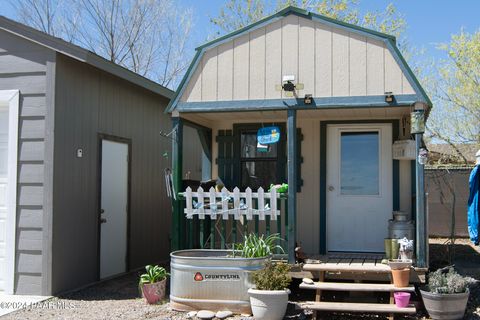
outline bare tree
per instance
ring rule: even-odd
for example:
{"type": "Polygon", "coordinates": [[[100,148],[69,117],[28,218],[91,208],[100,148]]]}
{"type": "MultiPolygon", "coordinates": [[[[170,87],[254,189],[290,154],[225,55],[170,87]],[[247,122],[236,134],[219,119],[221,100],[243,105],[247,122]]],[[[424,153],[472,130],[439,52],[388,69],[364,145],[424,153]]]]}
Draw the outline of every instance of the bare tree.
{"type": "Polygon", "coordinates": [[[192,11],[183,7],[180,11],[178,5],[174,0],[16,0],[12,0],[12,4],[16,9],[19,19],[23,22],[42,31],[80,45],[113,62],[151,79],[165,86],[173,88],[177,83],[187,66],[189,61],[187,43],[191,31],[192,11]]]}

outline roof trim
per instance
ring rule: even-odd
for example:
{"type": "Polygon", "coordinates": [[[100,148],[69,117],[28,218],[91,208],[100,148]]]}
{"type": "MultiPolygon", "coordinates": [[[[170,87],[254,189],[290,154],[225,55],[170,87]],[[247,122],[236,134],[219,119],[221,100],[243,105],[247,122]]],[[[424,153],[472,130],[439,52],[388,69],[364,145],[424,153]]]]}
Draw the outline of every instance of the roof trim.
{"type": "Polygon", "coordinates": [[[180,112],[188,113],[203,112],[201,113],[218,112],[235,112],[239,111],[243,112],[254,111],[279,111],[291,109],[304,110],[336,109],[353,108],[383,108],[388,107],[411,106],[417,101],[417,95],[413,94],[406,94],[404,95],[395,95],[393,103],[385,103],[385,95],[363,96],[327,97],[317,97],[313,98],[312,104],[305,105],[303,98],[299,99],[294,98],[255,100],[218,101],[202,102],[188,102],[178,103],[176,110],[180,112]]]}
{"type": "Polygon", "coordinates": [[[405,74],[410,84],[415,91],[417,96],[417,101],[421,101],[426,102],[429,106],[433,106],[431,102],[412,71],[401,54],[396,45],[396,38],[390,35],[362,27],[330,18],[322,15],[306,11],[306,10],[290,6],[274,14],[233,32],[212,41],[208,42],[203,45],[196,48],[196,54],[176,91],[174,96],[167,107],[165,112],[169,113],[173,111],[179,103],[179,99],[183,94],[205,51],[213,47],[241,36],[246,33],[251,32],[286,16],[292,14],[310,19],[315,21],[319,21],[331,26],[376,39],[384,42],[386,46],[390,51],[402,70],[405,74]]]}
{"type": "Polygon", "coordinates": [[[173,99],[175,92],[157,83],[142,76],[123,67],[105,59],[94,53],[78,46],[35,29],[0,15],[0,29],[13,34],[70,57],[93,66],[99,69],[142,87],[150,91],[163,96],[169,99],[173,99]]]}

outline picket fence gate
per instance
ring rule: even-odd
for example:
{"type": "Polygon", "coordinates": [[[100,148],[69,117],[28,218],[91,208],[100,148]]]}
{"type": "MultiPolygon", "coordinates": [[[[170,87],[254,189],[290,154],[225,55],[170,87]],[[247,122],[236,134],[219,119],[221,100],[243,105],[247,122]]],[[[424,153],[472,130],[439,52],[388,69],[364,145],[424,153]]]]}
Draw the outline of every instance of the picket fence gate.
{"type": "Polygon", "coordinates": [[[231,193],[225,187],[219,193],[212,186],[209,191],[205,191],[200,187],[194,192],[189,186],[183,194],[185,198],[186,203],[184,211],[187,219],[192,219],[196,214],[202,221],[207,215],[212,219],[216,219],[218,214],[224,220],[229,220],[230,216],[236,220],[240,220],[244,217],[247,220],[251,220],[257,215],[259,220],[265,220],[265,217],[269,217],[273,220],[277,220],[277,216],[281,214],[277,206],[280,195],[274,187],[267,193],[261,186],[255,193],[249,187],[243,192],[236,186],[231,193]]]}

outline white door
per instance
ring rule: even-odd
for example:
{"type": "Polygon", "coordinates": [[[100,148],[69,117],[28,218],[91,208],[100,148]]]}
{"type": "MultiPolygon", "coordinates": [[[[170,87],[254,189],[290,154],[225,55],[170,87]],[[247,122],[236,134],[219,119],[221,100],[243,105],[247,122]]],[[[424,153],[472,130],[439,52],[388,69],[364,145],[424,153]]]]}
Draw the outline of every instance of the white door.
{"type": "Polygon", "coordinates": [[[8,109],[0,107],[0,292],[5,291],[6,273],[7,268],[6,261],[6,253],[7,213],[7,200],[8,178],[8,138],[9,118],[8,109]]]}
{"type": "Polygon", "coordinates": [[[100,221],[101,225],[100,236],[100,278],[102,279],[128,271],[127,270],[127,236],[128,220],[127,216],[128,208],[128,153],[129,151],[128,144],[106,140],[102,140],[101,171],[101,206],[100,221]]]}
{"type": "Polygon", "coordinates": [[[327,251],[336,251],[380,252],[384,252],[384,239],[388,233],[388,221],[392,215],[393,204],[392,167],[392,124],[359,124],[357,125],[329,125],[327,129],[327,195],[326,199],[327,217],[327,251]]]}

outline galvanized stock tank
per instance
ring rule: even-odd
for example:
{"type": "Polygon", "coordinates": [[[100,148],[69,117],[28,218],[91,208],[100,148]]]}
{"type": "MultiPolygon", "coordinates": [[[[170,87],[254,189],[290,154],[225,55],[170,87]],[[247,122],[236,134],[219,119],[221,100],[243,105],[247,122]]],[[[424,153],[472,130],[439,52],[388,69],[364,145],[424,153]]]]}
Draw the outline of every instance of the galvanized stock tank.
{"type": "Polygon", "coordinates": [[[171,269],[170,302],[173,309],[183,311],[206,309],[212,311],[229,310],[235,313],[252,313],[249,300],[248,289],[253,287],[252,278],[252,272],[262,268],[267,258],[250,258],[232,257],[232,251],[228,250],[183,250],[171,252],[171,269]]]}

